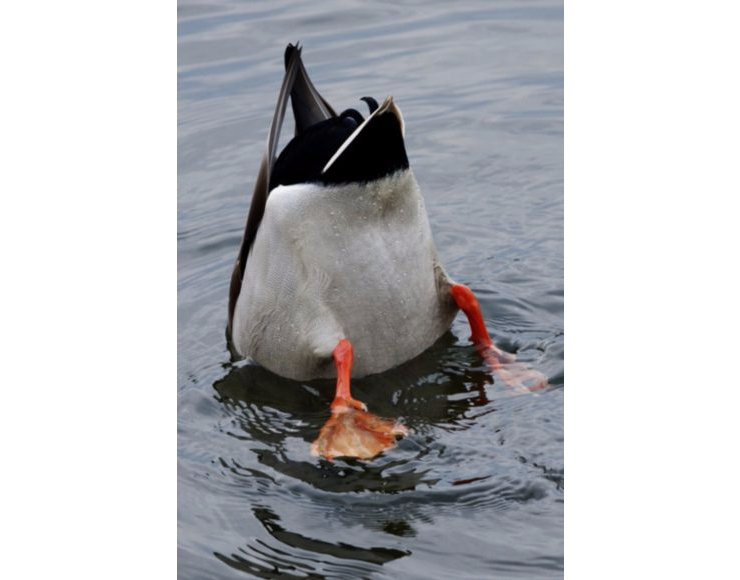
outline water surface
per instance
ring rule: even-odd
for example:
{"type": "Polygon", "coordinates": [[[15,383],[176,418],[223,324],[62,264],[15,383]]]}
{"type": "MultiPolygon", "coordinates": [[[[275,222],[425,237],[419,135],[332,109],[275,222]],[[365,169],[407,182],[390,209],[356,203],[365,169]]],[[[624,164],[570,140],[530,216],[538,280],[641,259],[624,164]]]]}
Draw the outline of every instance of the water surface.
{"type": "Polygon", "coordinates": [[[308,577],[419,578],[558,578],[563,574],[563,10],[559,2],[249,2],[180,0],[178,8],[178,555],[180,578],[308,577]],[[393,95],[405,115],[409,160],[423,191],[435,240],[447,272],[476,291],[495,341],[549,376],[552,386],[538,395],[514,396],[491,379],[467,340],[469,333],[463,315],[430,351],[396,370],[353,382],[353,393],[379,415],[402,418],[414,433],[372,463],[319,460],[308,456],[308,447],[326,418],[333,390],[332,382],[296,383],[252,365],[231,365],[224,335],[229,276],[240,242],[252,187],[282,76],[284,45],[300,40],[304,45],[304,61],[319,90],[338,109],[363,106],[358,97],[393,95]]]}

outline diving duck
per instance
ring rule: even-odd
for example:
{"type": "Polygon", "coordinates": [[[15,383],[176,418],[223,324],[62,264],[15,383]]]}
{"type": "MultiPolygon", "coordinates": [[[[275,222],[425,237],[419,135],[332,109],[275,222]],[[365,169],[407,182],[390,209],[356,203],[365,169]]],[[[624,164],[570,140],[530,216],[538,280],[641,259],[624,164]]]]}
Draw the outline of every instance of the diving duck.
{"type": "Polygon", "coordinates": [[[517,389],[535,390],[546,386],[546,377],[513,360],[514,356],[497,348],[488,335],[477,300],[468,287],[454,282],[441,265],[433,239],[421,192],[409,164],[404,141],[405,126],[402,114],[391,96],[379,103],[372,97],[362,97],[370,110],[366,118],[354,108],[338,114],[315,88],[303,65],[300,45],[289,44],[285,52],[285,73],[256,182],[240,250],[231,277],[227,332],[233,352],[248,357],[278,375],[297,380],[336,377],[336,393],[330,408],[331,416],[310,448],[313,454],[329,459],[342,456],[369,459],[394,446],[397,438],[409,432],[400,422],[375,416],[351,395],[350,378],[386,371],[421,354],[447,332],[459,309],[466,314],[472,330],[472,341],[495,375],[517,389]],[[295,122],[295,135],[278,155],[278,142],[289,99],[295,122]]]}

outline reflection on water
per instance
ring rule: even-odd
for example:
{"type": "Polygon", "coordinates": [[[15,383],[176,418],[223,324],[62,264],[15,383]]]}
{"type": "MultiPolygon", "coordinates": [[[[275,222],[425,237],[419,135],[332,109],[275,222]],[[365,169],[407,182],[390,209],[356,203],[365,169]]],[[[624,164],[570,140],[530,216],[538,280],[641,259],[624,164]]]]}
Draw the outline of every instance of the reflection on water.
{"type": "MultiPolygon", "coordinates": [[[[317,540],[295,533],[289,532],[279,525],[280,518],[273,513],[268,507],[254,507],[255,516],[270,534],[274,538],[285,545],[317,554],[329,555],[342,559],[356,560],[373,564],[382,564],[410,554],[411,553],[389,548],[376,547],[366,549],[342,542],[333,543],[317,540]]],[[[239,568],[247,562],[237,555],[232,555],[232,559],[216,553],[216,555],[226,563],[234,567],[239,568]]]]}
{"type": "MultiPolygon", "coordinates": [[[[233,547],[230,553],[215,552],[215,556],[230,567],[263,577],[290,577],[290,572],[317,572],[327,560],[316,555],[332,556],[329,561],[352,560],[377,566],[412,554],[411,550],[386,545],[356,544],[348,539],[328,541],[310,535],[322,519],[349,528],[359,525],[372,532],[403,538],[417,537],[416,521],[433,526],[438,513],[468,514],[472,518],[488,510],[509,510],[512,505],[541,500],[562,490],[562,472],[555,468],[542,467],[554,485],[515,476],[477,458],[473,474],[465,475],[458,452],[443,445],[437,431],[454,434],[451,443],[466,448],[459,433],[479,429],[484,418],[497,412],[498,400],[514,405],[514,396],[505,385],[496,385],[472,348],[458,345],[455,337],[449,332],[431,349],[405,365],[382,374],[354,381],[355,394],[381,415],[401,417],[413,434],[400,441],[399,448],[370,462],[347,459],[328,461],[309,456],[308,447],[328,417],[334,381],[297,382],[277,376],[254,364],[233,365],[213,386],[223,410],[220,427],[225,435],[242,442],[252,454],[247,464],[233,458],[218,457],[220,470],[233,486],[241,486],[246,497],[255,498],[250,510],[268,534],[284,548],[261,541],[233,547]],[[307,516],[299,519],[302,532],[291,530],[272,506],[279,497],[288,511],[304,510],[307,516]],[[286,553],[285,546],[296,549],[286,553]]],[[[503,430],[498,426],[480,440],[481,434],[470,438],[472,445],[463,455],[469,460],[477,439],[482,446],[476,454],[489,456],[492,445],[504,445],[503,430]]],[[[351,571],[371,570],[355,562],[351,571]]],[[[527,459],[520,455],[516,462],[526,465],[527,459]]]]}
{"type": "Polygon", "coordinates": [[[315,3],[297,0],[280,3],[215,0],[207,4],[180,0],[178,7],[178,356],[178,563],[180,578],[408,577],[413,578],[549,578],[562,576],[563,456],[562,107],[562,5],[547,1],[445,3],[441,2],[315,3]],[[551,387],[537,394],[516,396],[491,378],[467,340],[469,332],[462,316],[430,350],[399,368],[353,382],[353,394],[379,416],[400,418],[413,432],[373,462],[316,459],[307,450],[329,415],[333,381],[296,382],[279,377],[251,363],[231,363],[224,336],[229,274],[239,245],[251,187],[282,75],[282,52],[287,41],[303,41],[305,62],[320,91],[341,110],[366,94],[393,94],[404,112],[410,160],[425,197],[434,236],[447,271],[476,292],[496,342],[550,377],[551,387]]]}

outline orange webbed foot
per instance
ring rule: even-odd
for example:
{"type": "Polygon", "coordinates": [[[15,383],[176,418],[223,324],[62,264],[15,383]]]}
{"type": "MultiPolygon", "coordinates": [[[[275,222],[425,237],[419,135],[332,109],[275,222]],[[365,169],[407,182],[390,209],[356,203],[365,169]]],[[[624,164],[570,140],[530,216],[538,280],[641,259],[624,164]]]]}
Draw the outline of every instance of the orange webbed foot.
{"type": "Polygon", "coordinates": [[[526,393],[544,389],[548,384],[547,378],[541,373],[531,368],[525,363],[516,362],[516,355],[503,351],[494,345],[485,327],[479,303],[470,289],[462,284],[454,284],[450,291],[457,305],[467,316],[472,332],[471,339],[491,370],[494,377],[502,381],[514,391],[520,393],[526,393]]]}
{"type": "Polygon", "coordinates": [[[501,351],[494,352],[483,348],[481,353],[490,368],[495,379],[499,379],[515,392],[520,393],[527,393],[539,391],[547,387],[548,383],[547,377],[542,373],[521,362],[516,362],[516,357],[512,354],[501,351]],[[500,356],[501,353],[506,356],[500,356]]]}
{"type": "Polygon", "coordinates": [[[311,446],[311,454],[331,460],[337,457],[348,457],[360,459],[371,459],[384,451],[395,447],[397,438],[407,435],[410,430],[396,421],[382,418],[354,406],[332,406],[332,415],[322,428],[318,437],[311,446]]]}
{"type": "Polygon", "coordinates": [[[331,416],[322,428],[318,437],[311,445],[311,454],[330,460],[337,457],[348,457],[360,459],[371,459],[385,450],[395,447],[397,438],[408,434],[409,430],[396,421],[382,418],[367,412],[366,404],[353,398],[350,391],[350,377],[353,355],[352,346],[349,340],[341,339],[333,351],[333,356],[337,370],[337,380],[335,397],[331,405],[331,416]]]}

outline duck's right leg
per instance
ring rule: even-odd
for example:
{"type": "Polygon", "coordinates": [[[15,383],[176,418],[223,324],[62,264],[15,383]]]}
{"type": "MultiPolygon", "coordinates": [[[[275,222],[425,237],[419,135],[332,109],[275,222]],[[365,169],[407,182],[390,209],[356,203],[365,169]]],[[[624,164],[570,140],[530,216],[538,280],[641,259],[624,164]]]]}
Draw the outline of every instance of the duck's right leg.
{"type": "Polygon", "coordinates": [[[516,358],[514,355],[501,350],[491,340],[482,317],[480,306],[472,291],[466,286],[459,284],[453,284],[450,289],[453,298],[458,306],[467,316],[471,329],[471,340],[483,358],[491,369],[494,376],[499,378],[512,389],[518,392],[527,392],[541,390],[547,386],[547,377],[523,363],[515,362],[516,358]]]}
{"type": "Polygon", "coordinates": [[[318,438],[312,444],[311,453],[330,460],[336,457],[352,457],[362,459],[370,459],[387,449],[395,447],[397,438],[408,434],[408,429],[396,421],[382,418],[367,412],[365,404],[353,398],[350,391],[350,382],[353,353],[352,346],[349,340],[341,339],[332,352],[337,372],[337,379],[335,396],[331,406],[331,416],[322,428],[318,438]]]}

